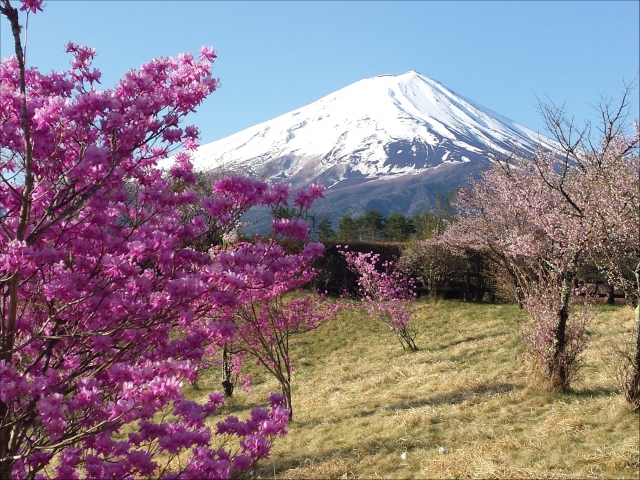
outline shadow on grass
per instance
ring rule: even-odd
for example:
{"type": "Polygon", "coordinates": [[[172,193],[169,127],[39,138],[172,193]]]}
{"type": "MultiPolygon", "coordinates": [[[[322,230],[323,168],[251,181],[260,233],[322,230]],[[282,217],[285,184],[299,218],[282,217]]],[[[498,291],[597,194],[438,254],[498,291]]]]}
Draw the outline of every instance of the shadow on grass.
{"type": "Polygon", "coordinates": [[[303,455],[274,456],[269,460],[261,461],[254,473],[256,478],[275,478],[288,471],[300,469],[309,469],[304,473],[311,478],[359,478],[355,470],[363,457],[375,455],[381,453],[392,453],[399,450],[397,444],[390,441],[369,441],[359,443],[356,447],[352,446],[323,450],[313,454],[313,458],[303,455]],[[322,470],[318,472],[313,471],[314,465],[318,465],[322,470]]]}
{"type": "Polygon", "coordinates": [[[493,334],[481,334],[472,336],[468,336],[462,339],[454,340],[448,343],[439,342],[433,345],[429,345],[425,350],[436,352],[465,343],[470,342],[479,341],[490,338],[495,338],[507,335],[511,332],[501,331],[493,334]]]}
{"type": "Polygon", "coordinates": [[[512,383],[492,383],[494,384],[480,385],[471,389],[461,389],[451,392],[433,395],[423,398],[413,398],[390,403],[364,407],[360,405],[356,407],[342,410],[340,416],[318,417],[313,416],[302,419],[298,418],[294,420],[298,428],[313,428],[326,422],[331,423],[336,423],[358,418],[366,418],[374,415],[379,411],[396,412],[428,406],[434,407],[459,404],[471,399],[474,404],[480,403],[492,395],[525,389],[525,386],[512,383]]]}
{"type": "MultiPolygon", "coordinates": [[[[270,459],[259,462],[254,473],[254,478],[276,478],[288,471],[292,470],[303,469],[326,463],[331,459],[350,458],[348,451],[337,449],[323,451],[315,454],[311,458],[301,455],[274,456],[270,459]]],[[[355,478],[355,471],[349,472],[343,472],[337,475],[341,478],[355,478]]],[[[333,471],[332,477],[336,478],[336,473],[333,471]]],[[[326,472],[322,477],[327,477],[326,472]]]]}
{"type": "Polygon", "coordinates": [[[399,402],[390,405],[385,407],[386,410],[393,411],[405,410],[413,408],[418,408],[426,406],[438,407],[444,405],[451,405],[463,403],[466,400],[473,399],[477,400],[479,395],[482,396],[509,392],[522,389],[525,387],[511,383],[496,383],[489,385],[484,385],[477,388],[466,390],[461,389],[456,391],[433,395],[426,398],[399,402]]]}
{"type": "Polygon", "coordinates": [[[567,392],[558,395],[570,398],[578,398],[580,399],[596,397],[608,397],[618,395],[619,393],[616,389],[612,388],[601,387],[597,388],[583,388],[576,390],[572,389],[567,392]]]}
{"type": "Polygon", "coordinates": [[[221,419],[229,415],[247,416],[255,408],[263,408],[261,409],[269,408],[269,399],[267,395],[261,402],[259,398],[254,401],[248,401],[247,398],[236,398],[234,393],[234,397],[224,399],[225,403],[217,412],[221,419]]]}

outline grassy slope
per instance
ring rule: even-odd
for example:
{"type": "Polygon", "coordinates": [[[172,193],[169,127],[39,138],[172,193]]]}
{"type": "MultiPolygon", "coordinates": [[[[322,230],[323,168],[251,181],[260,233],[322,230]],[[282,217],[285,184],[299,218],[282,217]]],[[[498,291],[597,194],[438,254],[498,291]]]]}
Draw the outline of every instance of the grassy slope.
{"type": "MultiPolygon", "coordinates": [[[[632,311],[622,307],[599,307],[599,315],[591,327],[591,346],[584,358],[584,373],[571,394],[548,394],[527,388],[526,368],[516,359],[523,351],[519,325],[527,319],[515,306],[419,301],[417,319],[421,333],[417,339],[419,353],[404,352],[392,333],[356,311],[344,312],[333,321],[297,339],[292,354],[296,368],[293,397],[295,420],[289,427],[289,434],[275,443],[271,460],[262,463],[257,474],[263,477],[294,478],[360,477],[371,478],[513,477],[639,478],[639,414],[630,412],[621,396],[615,393],[608,364],[610,357],[609,341],[631,326],[632,311]],[[445,446],[447,453],[439,454],[438,446],[445,446]],[[400,458],[406,450],[406,461],[400,458]]],[[[276,382],[258,370],[254,374],[255,392],[236,394],[221,413],[247,417],[250,408],[263,404],[269,392],[279,389],[276,382]]],[[[211,388],[218,390],[218,380],[207,378],[191,394],[192,398],[204,397],[211,388]]]]}

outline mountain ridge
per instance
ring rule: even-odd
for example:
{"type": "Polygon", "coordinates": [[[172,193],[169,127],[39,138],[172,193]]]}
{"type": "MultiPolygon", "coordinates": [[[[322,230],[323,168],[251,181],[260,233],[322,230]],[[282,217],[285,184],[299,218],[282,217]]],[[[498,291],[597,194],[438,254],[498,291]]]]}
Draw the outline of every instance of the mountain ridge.
{"type": "MultiPolygon", "coordinates": [[[[489,153],[506,156],[514,152],[520,155],[532,155],[540,145],[553,150],[553,142],[539,134],[454,92],[435,80],[413,71],[398,75],[381,75],[360,80],[306,105],[217,141],[200,146],[193,154],[194,169],[202,171],[222,169],[228,172],[241,172],[271,182],[284,181],[298,187],[310,182],[321,183],[327,187],[327,199],[324,203],[335,219],[336,212],[359,213],[342,202],[329,201],[331,196],[343,198],[346,190],[353,189],[353,205],[366,205],[366,189],[356,187],[364,184],[387,183],[388,211],[400,211],[393,209],[393,197],[402,193],[402,184],[412,177],[420,177],[425,185],[442,184],[438,177],[442,168],[443,176],[453,180],[451,189],[465,182],[461,176],[472,177],[489,166],[489,153]],[[460,172],[452,175],[452,165],[460,172]]],[[[430,194],[422,192],[423,201],[412,202],[412,209],[428,207],[430,194]]]]}

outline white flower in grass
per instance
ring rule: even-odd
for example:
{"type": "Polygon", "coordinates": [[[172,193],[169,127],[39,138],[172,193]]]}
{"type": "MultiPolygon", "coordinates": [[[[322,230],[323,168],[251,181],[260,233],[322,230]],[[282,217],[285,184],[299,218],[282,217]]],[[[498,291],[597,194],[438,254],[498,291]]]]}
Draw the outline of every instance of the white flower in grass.
{"type": "Polygon", "coordinates": [[[403,451],[401,455],[400,456],[402,460],[406,460],[407,456],[407,451],[403,451]]]}

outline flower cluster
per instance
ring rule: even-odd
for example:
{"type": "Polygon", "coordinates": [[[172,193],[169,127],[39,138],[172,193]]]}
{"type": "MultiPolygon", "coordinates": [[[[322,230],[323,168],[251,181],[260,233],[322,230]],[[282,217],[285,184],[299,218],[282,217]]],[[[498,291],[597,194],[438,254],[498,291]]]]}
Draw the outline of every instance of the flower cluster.
{"type": "Polygon", "coordinates": [[[24,11],[30,12],[35,14],[39,11],[43,11],[42,4],[44,0],[21,0],[22,5],[19,10],[24,11]]]}

